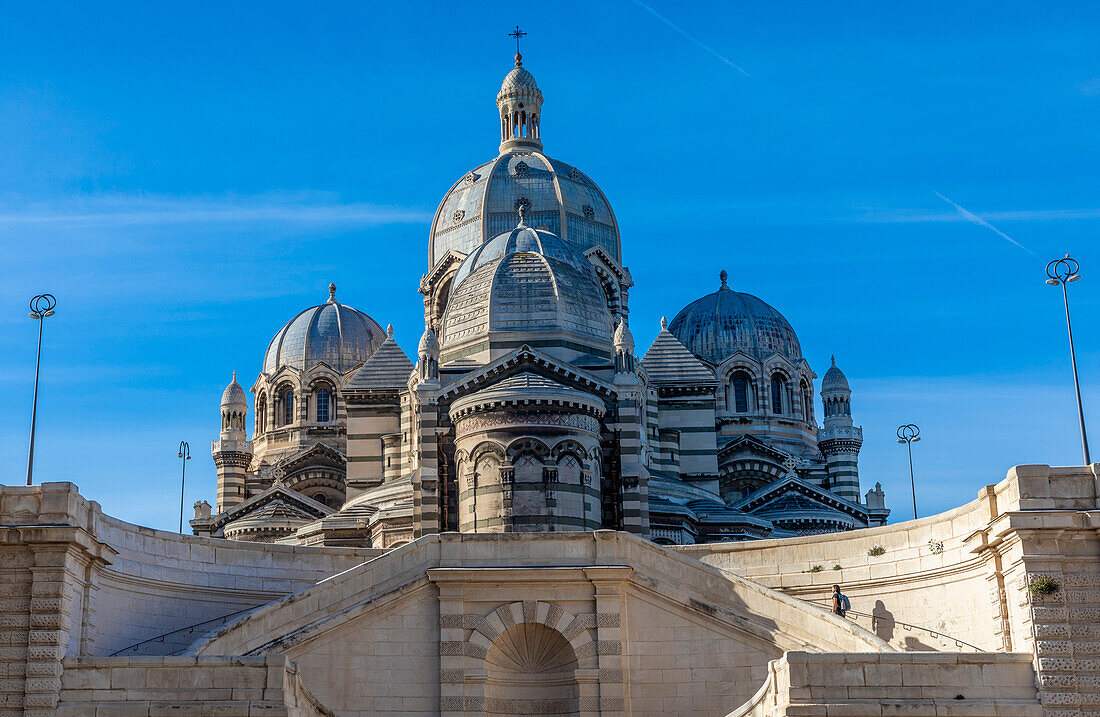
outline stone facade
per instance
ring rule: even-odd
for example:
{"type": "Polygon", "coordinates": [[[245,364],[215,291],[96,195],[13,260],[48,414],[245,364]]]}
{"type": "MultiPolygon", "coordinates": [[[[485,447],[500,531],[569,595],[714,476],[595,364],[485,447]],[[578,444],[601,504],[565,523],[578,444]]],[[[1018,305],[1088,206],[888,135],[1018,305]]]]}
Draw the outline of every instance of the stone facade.
{"type": "Polygon", "coordinates": [[[0,715],[285,714],[289,715],[476,714],[894,715],[1026,716],[1083,717],[1100,714],[1100,674],[1095,623],[1100,565],[1100,465],[1084,467],[1019,466],[964,507],[917,521],[854,532],[742,543],[663,547],[628,533],[603,530],[554,533],[433,533],[394,550],[273,545],[180,535],[129,525],[110,518],[66,483],[0,488],[0,577],[3,581],[0,715]],[[842,583],[854,610],[843,619],[820,607],[833,582],[842,583]]]}

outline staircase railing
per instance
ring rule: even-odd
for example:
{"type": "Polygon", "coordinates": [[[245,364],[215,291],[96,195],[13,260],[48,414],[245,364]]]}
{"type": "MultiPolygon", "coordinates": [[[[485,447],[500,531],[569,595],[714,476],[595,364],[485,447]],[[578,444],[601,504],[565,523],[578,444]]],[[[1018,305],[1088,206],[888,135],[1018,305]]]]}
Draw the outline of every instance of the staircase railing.
{"type": "Polygon", "coordinates": [[[219,626],[227,623],[232,619],[256,609],[255,607],[250,607],[238,611],[181,628],[144,640],[112,653],[111,657],[118,656],[145,655],[172,656],[182,654],[193,643],[193,637],[197,634],[204,634],[219,626]],[[161,645],[169,645],[179,642],[176,646],[168,651],[156,648],[161,645]]]}
{"type": "MultiPolygon", "coordinates": [[[[907,631],[914,631],[927,634],[945,642],[954,643],[959,648],[967,647],[977,652],[988,652],[982,648],[955,637],[930,628],[900,621],[887,616],[864,613],[854,610],[846,610],[846,615],[869,618],[872,623],[872,632],[876,622],[888,622],[907,631]]],[[[823,603],[828,606],[823,609],[832,610],[832,604],[831,600],[806,600],[812,603],[823,603]]]]}

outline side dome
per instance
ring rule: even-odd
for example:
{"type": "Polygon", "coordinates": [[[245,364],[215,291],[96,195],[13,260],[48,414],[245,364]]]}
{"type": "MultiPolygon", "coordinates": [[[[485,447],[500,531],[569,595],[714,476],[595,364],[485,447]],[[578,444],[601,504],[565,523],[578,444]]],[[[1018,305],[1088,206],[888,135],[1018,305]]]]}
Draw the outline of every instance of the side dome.
{"type": "Polygon", "coordinates": [[[338,303],[335,298],[335,284],[329,284],[330,297],[326,303],[303,310],[282,328],[271,341],[264,358],[263,371],[269,374],[274,373],[287,366],[303,371],[318,363],[325,363],[341,374],[350,371],[367,360],[386,338],[386,332],[371,317],[351,307],[338,303]]]}
{"type": "Polygon", "coordinates": [[[776,309],[753,295],[734,291],[728,287],[726,271],[722,271],[720,289],[693,302],[680,311],[669,325],[669,331],[694,354],[717,365],[740,350],[760,360],[777,353],[797,363],[802,357],[800,345],[793,327],[776,309]]]}
{"type": "Polygon", "coordinates": [[[522,224],[487,241],[466,258],[457,271],[443,320],[440,363],[481,354],[484,359],[512,350],[526,343],[541,348],[610,358],[611,322],[603,292],[594,268],[584,256],[552,233],[532,229],[522,224]]]}

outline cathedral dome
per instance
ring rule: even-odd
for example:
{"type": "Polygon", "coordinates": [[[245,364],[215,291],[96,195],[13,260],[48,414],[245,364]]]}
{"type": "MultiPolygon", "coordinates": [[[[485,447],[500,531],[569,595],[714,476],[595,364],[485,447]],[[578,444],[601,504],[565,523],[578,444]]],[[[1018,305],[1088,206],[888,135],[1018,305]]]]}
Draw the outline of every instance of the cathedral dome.
{"type": "Polygon", "coordinates": [[[455,276],[443,323],[440,361],[445,362],[492,348],[515,349],[524,343],[544,347],[555,347],[610,357],[611,323],[601,286],[591,263],[575,249],[550,232],[531,229],[521,223],[518,227],[497,236],[481,245],[463,261],[455,276]]]}
{"type": "Polygon", "coordinates": [[[761,360],[776,353],[797,362],[802,358],[800,345],[793,327],[777,310],[755,296],[731,290],[727,284],[727,274],[722,270],[720,290],[694,301],[680,311],[669,325],[669,331],[694,354],[718,365],[739,350],[761,360]]]}
{"type": "Polygon", "coordinates": [[[326,303],[306,309],[298,314],[279,331],[272,340],[265,355],[263,371],[269,374],[274,373],[284,367],[291,367],[303,371],[320,362],[325,363],[341,374],[348,372],[367,360],[386,338],[386,332],[369,316],[355,309],[337,302],[335,298],[335,284],[329,284],[330,297],[326,303]]]}
{"type": "Polygon", "coordinates": [[[525,206],[527,225],[555,234],[581,252],[597,245],[621,264],[620,237],[616,219],[607,198],[592,179],[572,166],[542,154],[541,123],[542,94],[530,72],[517,65],[505,78],[497,98],[501,122],[501,143],[498,157],[473,169],[453,184],[441,201],[432,223],[429,242],[429,264],[432,268],[450,249],[467,255],[488,239],[513,228],[518,207],[525,206]]]}

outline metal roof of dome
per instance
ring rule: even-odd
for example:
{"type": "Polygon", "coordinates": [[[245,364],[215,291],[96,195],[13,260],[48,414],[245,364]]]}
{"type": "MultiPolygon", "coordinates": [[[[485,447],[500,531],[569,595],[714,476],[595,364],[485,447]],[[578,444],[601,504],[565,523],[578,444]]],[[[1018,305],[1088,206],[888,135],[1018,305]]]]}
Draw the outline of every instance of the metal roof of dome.
{"type": "Polygon", "coordinates": [[[455,183],[442,199],[432,224],[429,242],[429,260],[431,267],[451,249],[467,255],[487,239],[514,228],[517,207],[524,206],[527,225],[551,232],[581,252],[597,245],[621,263],[620,237],[616,219],[606,196],[589,177],[570,165],[532,151],[513,150],[477,167],[455,183]]]}
{"type": "Polygon", "coordinates": [[[289,322],[274,336],[266,352],[263,367],[264,373],[273,373],[287,366],[303,371],[318,363],[325,363],[341,374],[348,372],[367,360],[386,338],[386,332],[369,316],[353,308],[338,303],[335,299],[335,284],[329,284],[330,297],[326,303],[303,310],[289,322]]]}
{"type": "Polygon", "coordinates": [[[762,360],[776,352],[795,362],[802,358],[800,345],[793,327],[777,310],[755,296],[731,290],[727,284],[727,274],[722,270],[720,290],[694,301],[680,311],[669,325],[669,331],[694,354],[718,365],[739,350],[762,360]]]}
{"type": "Polygon", "coordinates": [[[824,375],[821,382],[821,392],[850,392],[850,387],[847,379],[845,375],[836,365],[835,356],[831,358],[831,366],[824,375]]]}
{"type": "Polygon", "coordinates": [[[594,268],[584,256],[552,233],[532,229],[522,224],[484,243],[465,259],[455,275],[445,314],[441,339],[442,360],[459,345],[500,333],[520,334],[519,341],[533,334],[551,332],[564,335],[609,357],[611,326],[604,295],[594,268]]]}
{"type": "Polygon", "coordinates": [[[236,371],[234,371],[232,381],[224,390],[221,402],[221,406],[240,405],[247,405],[247,401],[245,393],[242,386],[238,383],[236,371]]]}

